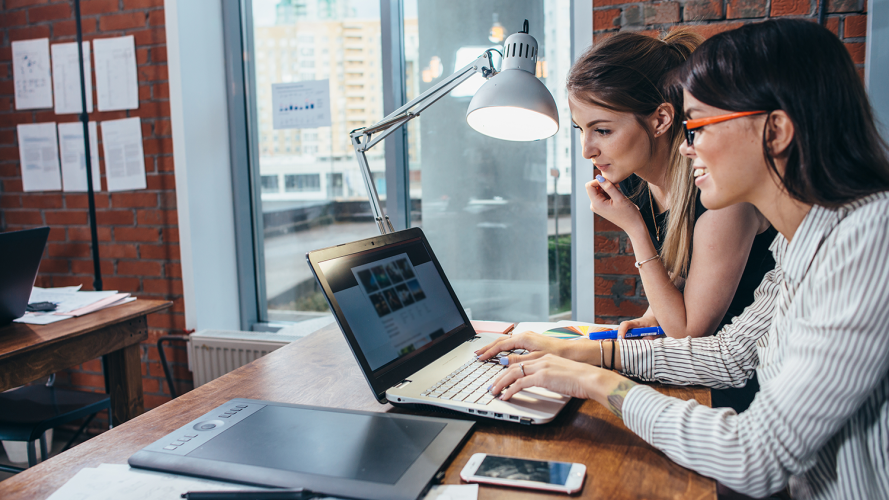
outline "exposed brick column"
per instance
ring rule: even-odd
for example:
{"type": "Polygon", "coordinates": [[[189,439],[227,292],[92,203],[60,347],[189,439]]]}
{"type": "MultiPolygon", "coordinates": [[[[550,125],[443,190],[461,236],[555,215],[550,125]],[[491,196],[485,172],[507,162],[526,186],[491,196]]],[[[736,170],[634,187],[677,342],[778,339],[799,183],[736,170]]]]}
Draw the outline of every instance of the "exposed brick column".
{"type": "MultiPolygon", "coordinates": [[[[139,108],[135,110],[91,113],[90,120],[98,122],[127,117],[141,117],[147,189],[113,193],[105,192],[104,161],[100,163],[103,176],[103,190],[95,194],[104,289],[128,292],[140,298],[173,300],[173,309],[147,317],[151,336],[142,347],[145,402],[146,410],[155,407],[170,399],[155,346],[158,336],[184,333],[184,315],[170,115],[163,0],[82,0],[81,7],[84,40],[130,35],[135,37],[139,91],[139,108]]],[[[50,240],[42,261],[37,286],[83,285],[83,289],[91,289],[93,278],[86,193],[23,192],[15,126],[24,123],[79,121],[77,114],[56,115],[52,109],[16,111],[14,107],[13,71],[11,61],[11,41],[47,37],[54,43],[75,41],[76,32],[73,0],[2,0],[0,19],[0,154],[0,229],[7,231],[46,225],[51,227],[50,240]]],[[[95,360],[59,374],[59,385],[101,391],[104,387],[100,361],[95,360]]],[[[180,394],[193,387],[184,348],[176,345],[167,349],[180,394]]]]}
{"type": "MultiPolygon", "coordinates": [[[[636,2],[621,0],[593,0],[593,16],[594,44],[621,31],[635,31],[656,37],[659,32],[688,27],[706,37],[750,23],[783,16],[807,18],[817,22],[819,4],[817,0],[701,0],[636,2]]],[[[602,323],[614,323],[641,315],[648,308],[638,271],[633,265],[634,259],[629,239],[621,229],[598,216],[595,219],[595,257],[596,261],[595,298],[596,321],[602,323]]],[[[825,0],[827,2],[825,25],[843,41],[857,67],[859,74],[863,79],[866,35],[866,0],[825,0]]]]}

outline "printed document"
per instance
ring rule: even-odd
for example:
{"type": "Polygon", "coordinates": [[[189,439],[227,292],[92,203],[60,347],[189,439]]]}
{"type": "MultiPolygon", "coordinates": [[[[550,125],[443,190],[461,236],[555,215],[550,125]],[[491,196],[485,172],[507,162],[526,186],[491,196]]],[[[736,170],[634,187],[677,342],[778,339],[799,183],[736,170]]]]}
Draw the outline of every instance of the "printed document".
{"type": "Polygon", "coordinates": [[[107,186],[108,192],[141,189],[147,188],[140,118],[133,117],[129,118],[101,122],[107,186]]]}
{"type": "MultiPolygon", "coordinates": [[[[78,51],[76,43],[51,44],[52,60],[52,75],[55,100],[55,114],[61,114],[82,113],[82,98],[80,81],[80,66],[78,62],[78,51]]],[[[93,112],[92,75],[91,71],[90,46],[89,42],[82,42],[84,75],[85,79],[87,112],[93,112]]]]}
{"type": "Polygon", "coordinates": [[[49,45],[49,38],[12,42],[13,71],[15,99],[15,106],[17,110],[46,108],[52,108],[53,102],[49,45]]]}
{"type": "MultiPolygon", "coordinates": [[[[58,131],[61,160],[62,181],[63,191],[76,192],[87,192],[86,162],[83,132],[83,125],[80,121],[73,123],[58,123],[58,131]]],[[[97,137],[97,127],[95,122],[88,122],[90,141],[90,156],[93,185],[93,191],[101,191],[101,185],[97,137]]]]}
{"type": "MultiPolygon", "coordinates": [[[[47,500],[117,500],[123,498],[131,500],[178,500],[181,494],[191,491],[223,491],[268,490],[262,487],[250,486],[133,468],[125,464],[107,464],[103,463],[96,468],[84,467],[50,496],[47,500]]],[[[478,484],[465,485],[433,485],[423,500],[478,500],[478,484]]],[[[337,500],[332,497],[325,497],[318,500],[337,500]]]]}
{"type": "Polygon", "coordinates": [[[313,128],[331,126],[329,79],[272,84],[273,129],[313,128]]]}
{"type": "Polygon", "coordinates": [[[134,37],[132,35],[122,37],[98,39],[93,41],[96,65],[96,85],[99,111],[107,111],[133,109],[138,109],[138,85],[135,50],[134,37]]]}
{"type": "Polygon", "coordinates": [[[56,130],[56,123],[24,124],[17,125],[17,130],[22,178],[23,191],[56,191],[61,190],[61,180],[56,130]]]}

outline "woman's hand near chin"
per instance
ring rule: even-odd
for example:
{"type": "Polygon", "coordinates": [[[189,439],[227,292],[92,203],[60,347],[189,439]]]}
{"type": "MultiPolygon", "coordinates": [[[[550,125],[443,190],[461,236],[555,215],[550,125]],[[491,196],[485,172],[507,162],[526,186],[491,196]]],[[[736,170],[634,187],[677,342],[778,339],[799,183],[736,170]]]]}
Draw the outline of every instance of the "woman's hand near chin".
{"type": "Polygon", "coordinates": [[[640,226],[644,229],[644,223],[637,206],[624,196],[618,187],[599,174],[596,179],[588,182],[585,185],[588,196],[591,201],[590,209],[596,214],[606,219],[627,232],[640,226]]]}

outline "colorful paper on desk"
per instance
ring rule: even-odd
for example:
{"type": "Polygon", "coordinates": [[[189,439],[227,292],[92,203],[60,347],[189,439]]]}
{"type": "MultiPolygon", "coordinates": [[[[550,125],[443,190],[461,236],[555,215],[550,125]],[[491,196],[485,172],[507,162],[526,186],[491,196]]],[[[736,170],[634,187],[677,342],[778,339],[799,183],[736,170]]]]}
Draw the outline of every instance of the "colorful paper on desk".
{"type": "Polygon", "coordinates": [[[556,338],[565,339],[572,339],[584,337],[591,332],[604,331],[617,329],[616,325],[595,324],[591,323],[564,320],[557,322],[524,322],[517,324],[514,333],[519,333],[528,331],[556,338]]]}
{"type": "Polygon", "coordinates": [[[611,330],[613,328],[607,327],[600,327],[592,325],[578,325],[576,326],[564,326],[550,329],[543,332],[541,334],[551,337],[562,339],[573,339],[579,337],[587,337],[592,332],[598,332],[611,330]]]}
{"type": "Polygon", "coordinates": [[[510,333],[515,327],[515,323],[492,321],[471,320],[471,325],[476,332],[488,332],[502,334],[510,333]]]}

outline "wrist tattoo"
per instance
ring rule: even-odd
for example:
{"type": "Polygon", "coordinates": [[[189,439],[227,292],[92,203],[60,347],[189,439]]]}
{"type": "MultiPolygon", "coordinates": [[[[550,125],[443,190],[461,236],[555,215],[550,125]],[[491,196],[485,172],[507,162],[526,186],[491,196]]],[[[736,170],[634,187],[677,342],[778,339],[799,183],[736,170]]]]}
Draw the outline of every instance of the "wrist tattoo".
{"type": "Polygon", "coordinates": [[[629,380],[622,380],[607,397],[607,400],[609,404],[609,410],[622,420],[622,407],[625,397],[630,390],[637,384],[629,380]]]}

